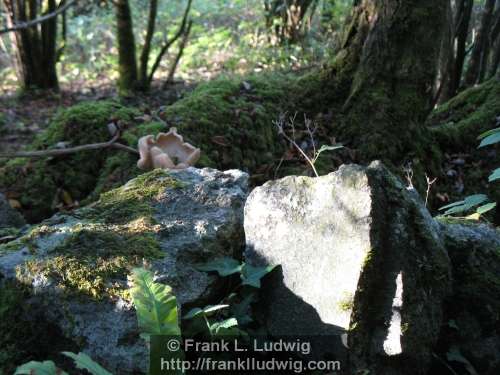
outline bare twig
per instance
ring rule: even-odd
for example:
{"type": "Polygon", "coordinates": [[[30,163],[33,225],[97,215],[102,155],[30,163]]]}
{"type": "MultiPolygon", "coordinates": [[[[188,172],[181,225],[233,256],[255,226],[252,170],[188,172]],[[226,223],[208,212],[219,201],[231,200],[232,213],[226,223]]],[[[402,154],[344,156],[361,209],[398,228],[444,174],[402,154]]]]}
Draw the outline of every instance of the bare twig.
{"type": "Polygon", "coordinates": [[[435,178],[431,180],[426,174],[427,189],[426,192],[425,202],[425,206],[427,206],[428,202],[428,200],[430,192],[432,186],[437,180],[437,178],[435,178]]]}
{"type": "Polygon", "coordinates": [[[87,144],[79,146],[69,148],[61,149],[45,150],[35,151],[24,151],[9,153],[0,153],[0,158],[10,158],[25,157],[29,158],[46,157],[59,156],[71,154],[86,151],[108,148],[114,148],[129,152],[137,155],[139,154],[137,150],[133,148],[116,142],[120,136],[119,130],[113,137],[110,141],[101,143],[87,144]]]}
{"type": "Polygon", "coordinates": [[[289,141],[301,154],[310,165],[316,177],[319,177],[318,173],[316,169],[313,161],[302,149],[295,141],[295,131],[294,122],[296,114],[290,118],[290,124],[292,127],[292,137],[289,137],[286,133],[284,129],[285,123],[285,119],[284,121],[285,116],[281,115],[279,119],[273,122],[275,126],[276,126],[278,130],[278,134],[282,135],[285,139],[289,141]]]}
{"type": "Polygon", "coordinates": [[[410,164],[408,164],[408,165],[404,167],[405,176],[408,184],[408,188],[410,189],[414,189],[413,182],[413,177],[414,173],[412,168],[410,164]]]}
{"type": "Polygon", "coordinates": [[[30,21],[16,23],[10,27],[6,28],[0,30],[0,34],[17,31],[23,29],[29,28],[35,26],[39,24],[47,21],[55,17],[64,12],[71,6],[75,4],[78,0],[73,0],[64,4],[54,11],[38,18],[34,19],[30,21]]]}

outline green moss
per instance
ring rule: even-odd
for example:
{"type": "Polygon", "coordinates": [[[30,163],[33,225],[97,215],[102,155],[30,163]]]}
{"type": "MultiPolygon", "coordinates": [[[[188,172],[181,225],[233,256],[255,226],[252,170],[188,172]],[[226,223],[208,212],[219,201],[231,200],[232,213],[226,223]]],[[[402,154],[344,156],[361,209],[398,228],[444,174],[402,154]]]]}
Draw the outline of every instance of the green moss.
{"type": "MultiPolygon", "coordinates": [[[[35,222],[52,214],[60,202],[69,197],[74,201],[80,201],[88,195],[94,188],[106,158],[117,153],[112,150],[100,150],[97,152],[93,151],[77,153],[60,157],[33,159],[15,159],[0,168],[0,191],[13,192],[19,194],[23,213],[29,222],[35,222]]],[[[107,141],[110,137],[107,125],[112,120],[121,121],[124,127],[138,114],[136,110],[124,107],[114,101],[101,101],[99,102],[85,102],[60,111],[53,119],[47,129],[38,136],[31,146],[32,149],[46,149],[55,147],[59,142],[69,142],[71,146],[107,141]]]]}
{"type": "Polygon", "coordinates": [[[164,192],[168,188],[182,188],[182,184],[178,181],[170,176],[165,170],[158,169],[153,171],[139,176],[126,185],[103,194],[97,204],[88,210],[89,217],[96,218],[108,223],[125,222],[135,220],[141,217],[152,215],[152,208],[150,204],[151,200],[164,192]]]}
{"type": "Polygon", "coordinates": [[[464,91],[448,102],[437,108],[429,118],[428,124],[436,141],[436,145],[449,154],[459,153],[466,156],[466,161],[465,165],[458,167],[463,175],[464,190],[457,194],[453,185],[457,179],[442,179],[437,186],[441,193],[447,193],[450,198],[450,202],[462,200],[464,196],[480,193],[485,193],[493,200],[500,200],[500,184],[488,183],[488,176],[494,168],[499,167],[496,155],[491,153],[492,147],[478,149],[479,140],[477,138],[481,133],[496,126],[496,118],[500,112],[500,84],[498,80],[492,79],[483,84],[464,91]]]}
{"type": "Polygon", "coordinates": [[[36,274],[51,279],[63,292],[82,294],[96,299],[121,297],[128,298],[124,282],[131,269],[146,261],[159,258],[164,256],[156,237],[159,229],[154,219],[154,201],[169,190],[182,188],[182,184],[163,170],[158,169],[140,176],[121,187],[103,194],[98,202],[73,214],[78,220],[77,224],[71,224],[63,230],[67,235],[64,240],[49,248],[44,249],[40,258],[35,256],[40,252],[40,246],[47,246],[47,241],[38,242],[45,236],[51,236],[60,229],[56,226],[39,225],[28,234],[20,239],[18,243],[28,246],[34,254],[35,258],[17,269],[18,280],[29,285],[36,274]]]}
{"type": "Polygon", "coordinates": [[[351,311],[353,309],[354,301],[354,296],[350,294],[345,294],[347,295],[344,295],[342,300],[338,303],[338,307],[340,311],[347,312],[351,311]]]}
{"type": "Polygon", "coordinates": [[[500,112],[500,82],[495,79],[491,79],[483,84],[464,91],[446,103],[437,108],[430,116],[428,123],[432,128],[437,139],[442,146],[448,149],[453,149],[461,151],[471,146],[476,147],[475,141],[480,133],[489,129],[495,124],[496,117],[500,112]]]}

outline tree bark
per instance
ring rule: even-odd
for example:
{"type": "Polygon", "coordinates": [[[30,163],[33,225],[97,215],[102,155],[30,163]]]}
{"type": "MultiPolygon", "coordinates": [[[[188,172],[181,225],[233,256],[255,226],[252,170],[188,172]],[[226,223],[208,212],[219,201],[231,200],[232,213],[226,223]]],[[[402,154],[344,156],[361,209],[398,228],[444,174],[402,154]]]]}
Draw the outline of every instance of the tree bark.
{"type": "Polygon", "coordinates": [[[55,12],[57,7],[55,0],[47,0],[47,9],[42,17],[38,17],[39,8],[36,0],[4,0],[3,2],[6,9],[7,24],[11,34],[11,39],[15,56],[15,65],[18,78],[21,87],[27,90],[35,88],[44,89],[58,89],[58,81],[56,69],[56,51],[55,47],[57,38],[57,19],[55,16],[38,23],[37,20],[44,19],[45,15],[55,12]],[[32,25],[28,27],[21,27],[18,25],[32,25]]]}
{"type": "Polygon", "coordinates": [[[483,12],[481,19],[481,23],[476,36],[469,64],[465,78],[465,86],[471,86],[478,83],[481,71],[482,59],[487,58],[484,53],[488,45],[488,41],[496,0],[486,0],[485,6],[483,12]]]}
{"type": "Polygon", "coordinates": [[[157,11],[158,4],[157,0],[150,0],[150,4],[146,35],[144,45],[141,53],[140,60],[139,76],[140,84],[141,88],[145,90],[149,88],[148,71],[148,65],[152,41],[154,33],[156,23],[157,11]]]}
{"type": "Polygon", "coordinates": [[[473,6],[473,0],[458,0],[456,4],[456,9],[453,22],[452,33],[452,38],[450,42],[451,53],[448,66],[446,69],[448,74],[448,78],[443,86],[439,100],[440,103],[447,101],[456,95],[460,87],[461,83],[466,53],[466,46],[468,37],[473,6]]]}
{"type": "Polygon", "coordinates": [[[490,36],[490,42],[492,49],[492,54],[491,61],[488,72],[488,78],[494,77],[498,69],[500,62],[500,37],[499,39],[500,33],[500,4],[495,12],[494,19],[494,24],[490,36]]]}
{"type": "Polygon", "coordinates": [[[343,92],[343,100],[341,110],[345,114],[341,120],[340,131],[356,146],[363,145],[363,160],[381,156],[381,149],[387,159],[401,162],[401,155],[418,151],[417,140],[422,138],[425,132],[423,124],[425,119],[430,111],[433,100],[433,88],[437,71],[440,47],[444,23],[446,18],[447,0],[356,0],[352,13],[345,27],[341,50],[334,64],[331,74],[338,91],[343,92]]]}
{"type": "Polygon", "coordinates": [[[134,90],[137,86],[137,82],[138,78],[137,74],[136,53],[135,40],[134,36],[130,5],[128,0],[116,0],[115,2],[117,25],[118,53],[119,53],[119,80],[118,84],[120,92],[124,94],[134,90]]]}
{"type": "Polygon", "coordinates": [[[301,37],[301,32],[303,21],[309,7],[315,0],[265,0],[264,5],[266,13],[266,23],[269,28],[274,28],[274,32],[282,42],[296,43],[301,37]],[[281,20],[279,24],[273,23],[277,19],[281,20]]]}

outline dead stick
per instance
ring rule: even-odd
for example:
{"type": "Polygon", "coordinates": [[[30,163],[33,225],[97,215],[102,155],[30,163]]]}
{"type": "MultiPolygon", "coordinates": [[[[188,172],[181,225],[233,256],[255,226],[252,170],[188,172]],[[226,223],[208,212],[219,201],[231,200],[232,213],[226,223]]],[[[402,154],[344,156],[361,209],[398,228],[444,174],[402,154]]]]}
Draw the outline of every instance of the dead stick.
{"type": "Polygon", "coordinates": [[[70,148],[49,150],[31,151],[25,151],[10,153],[0,153],[0,158],[7,158],[26,157],[30,158],[43,157],[58,156],[76,153],[79,152],[93,150],[106,148],[110,147],[115,148],[129,152],[138,155],[139,153],[136,149],[116,142],[120,136],[120,132],[117,132],[113,138],[109,142],[82,145],[70,148]]]}

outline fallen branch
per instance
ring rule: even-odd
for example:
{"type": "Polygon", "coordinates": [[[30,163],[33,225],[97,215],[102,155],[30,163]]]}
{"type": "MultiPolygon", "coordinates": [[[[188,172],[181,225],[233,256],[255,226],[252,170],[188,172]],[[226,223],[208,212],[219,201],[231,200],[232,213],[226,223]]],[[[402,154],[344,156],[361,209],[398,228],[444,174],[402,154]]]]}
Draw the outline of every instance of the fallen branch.
{"type": "Polygon", "coordinates": [[[108,148],[114,148],[129,152],[139,156],[139,152],[133,148],[116,142],[120,136],[119,130],[113,137],[110,141],[101,143],[87,144],[79,146],[69,148],[48,150],[32,151],[24,151],[9,153],[0,153],[0,158],[10,158],[25,157],[29,158],[46,157],[59,156],[71,154],[84,151],[94,150],[108,148]]]}
{"type": "Polygon", "coordinates": [[[64,12],[71,6],[75,4],[78,0],[72,0],[63,5],[53,12],[47,14],[38,18],[34,19],[30,21],[15,23],[13,26],[6,28],[0,30],[0,34],[17,31],[23,29],[29,28],[37,25],[55,17],[60,14],[64,12]]]}

